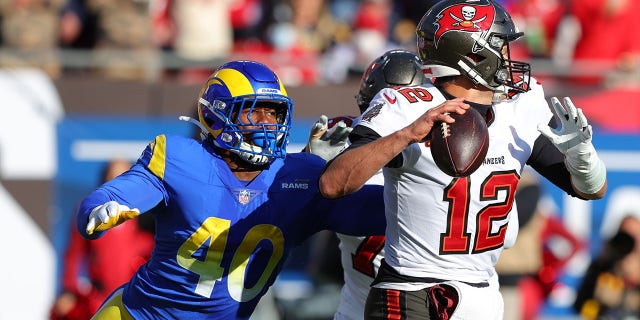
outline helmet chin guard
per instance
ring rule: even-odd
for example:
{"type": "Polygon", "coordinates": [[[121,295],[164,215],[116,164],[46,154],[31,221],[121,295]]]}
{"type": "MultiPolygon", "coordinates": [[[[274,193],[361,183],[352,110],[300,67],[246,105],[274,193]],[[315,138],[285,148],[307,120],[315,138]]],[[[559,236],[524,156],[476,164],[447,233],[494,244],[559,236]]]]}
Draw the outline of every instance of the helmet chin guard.
{"type": "Polygon", "coordinates": [[[236,154],[245,161],[255,165],[263,165],[269,163],[272,159],[266,155],[272,153],[271,150],[275,150],[277,140],[274,134],[270,133],[255,132],[251,138],[253,145],[246,142],[241,142],[240,148],[229,150],[233,153],[236,154]]]}
{"type": "Polygon", "coordinates": [[[231,152],[239,156],[243,160],[251,164],[256,165],[263,165],[269,163],[272,159],[268,156],[263,153],[263,148],[252,145],[245,142],[241,142],[240,148],[234,149],[230,149],[230,153],[231,152]]]}

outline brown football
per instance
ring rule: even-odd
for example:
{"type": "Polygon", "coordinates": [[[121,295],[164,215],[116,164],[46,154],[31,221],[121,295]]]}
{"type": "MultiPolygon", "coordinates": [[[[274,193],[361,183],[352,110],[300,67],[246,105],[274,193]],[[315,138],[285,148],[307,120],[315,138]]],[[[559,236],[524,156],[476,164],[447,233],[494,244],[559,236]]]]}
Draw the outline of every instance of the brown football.
{"type": "Polygon", "coordinates": [[[457,121],[451,124],[447,124],[443,122],[436,123],[432,130],[430,146],[432,156],[437,166],[445,173],[451,176],[457,177],[468,176],[478,169],[483,162],[487,153],[489,144],[489,136],[485,118],[476,110],[470,107],[464,115],[454,113],[450,115],[457,121]]]}

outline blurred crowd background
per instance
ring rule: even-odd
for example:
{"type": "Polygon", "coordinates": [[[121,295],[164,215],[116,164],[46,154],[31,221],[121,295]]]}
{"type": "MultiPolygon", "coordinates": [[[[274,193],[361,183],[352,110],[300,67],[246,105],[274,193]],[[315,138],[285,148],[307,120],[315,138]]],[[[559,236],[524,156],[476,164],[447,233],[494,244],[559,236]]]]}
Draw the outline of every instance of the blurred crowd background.
{"type": "MultiPolygon", "coordinates": [[[[45,319],[61,289],[64,252],[68,245],[75,202],[98,183],[102,166],[117,157],[132,161],[156,133],[192,134],[190,125],[176,120],[176,114],[192,115],[199,86],[215,67],[226,61],[247,58],[265,63],[279,74],[296,104],[291,150],[301,150],[312,122],[321,114],[332,116],[357,114],[354,96],[364,67],[388,49],[401,48],[416,52],[415,28],[423,14],[436,0],[0,0],[0,210],[6,219],[0,225],[0,245],[4,262],[0,267],[0,319],[45,319]]],[[[610,286],[598,287],[596,271],[615,269],[624,255],[602,256],[627,238],[616,235],[622,220],[628,216],[640,217],[640,18],[640,0],[501,0],[525,36],[511,47],[513,59],[531,61],[534,76],[545,85],[547,96],[570,96],[595,127],[595,144],[609,170],[609,196],[593,205],[565,197],[548,184],[538,185],[541,193],[528,198],[529,217],[521,217],[522,237],[499,264],[509,319],[576,319],[582,306],[574,308],[574,302],[595,300],[580,289],[585,273],[600,297],[617,297],[620,288],[629,287],[640,311],[639,272],[623,279],[623,286],[607,277],[610,286]],[[516,299],[508,290],[521,292],[516,299]]],[[[329,319],[338,295],[341,277],[339,259],[335,256],[336,240],[329,234],[321,234],[299,250],[273,291],[282,319],[329,319]]],[[[638,257],[620,268],[639,270],[638,257]]],[[[640,240],[634,241],[636,250],[625,250],[640,256],[640,240]]],[[[627,232],[639,240],[640,230],[627,232]]]]}
{"type": "MultiPolygon", "coordinates": [[[[378,55],[391,47],[415,50],[415,27],[422,15],[435,0],[114,0],[0,0],[0,43],[1,49],[0,66],[35,66],[43,69],[54,79],[71,72],[95,72],[110,78],[150,81],[173,79],[198,83],[216,63],[236,57],[249,56],[289,67],[285,75],[290,84],[310,83],[315,84],[344,82],[351,71],[359,71],[378,55]]],[[[572,80],[591,84],[612,76],[611,71],[634,72],[637,79],[640,23],[636,17],[640,3],[630,0],[501,0],[525,35],[514,53],[517,57],[527,57],[534,60],[536,74],[556,76],[576,76],[572,80]]]]}
{"type": "MultiPolygon", "coordinates": [[[[36,67],[44,71],[53,79],[63,79],[75,76],[97,76],[107,79],[154,83],[199,84],[215,66],[224,61],[247,58],[263,62],[275,69],[288,86],[341,84],[359,78],[363,68],[379,55],[390,48],[402,48],[415,51],[415,28],[424,12],[437,0],[115,0],[0,0],[0,67],[36,67]]],[[[590,113],[593,106],[608,102],[626,107],[631,99],[637,103],[637,97],[628,91],[640,85],[640,19],[636,18],[640,3],[632,0],[497,0],[507,8],[525,36],[513,48],[512,57],[532,61],[534,76],[545,83],[550,95],[561,92],[577,96],[599,96],[581,106],[590,113]]],[[[639,129],[632,124],[640,117],[635,107],[630,109],[633,116],[618,120],[613,130],[639,129]]],[[[596,122],[608,122],[610,117],[594,110],[596,122]]]]}

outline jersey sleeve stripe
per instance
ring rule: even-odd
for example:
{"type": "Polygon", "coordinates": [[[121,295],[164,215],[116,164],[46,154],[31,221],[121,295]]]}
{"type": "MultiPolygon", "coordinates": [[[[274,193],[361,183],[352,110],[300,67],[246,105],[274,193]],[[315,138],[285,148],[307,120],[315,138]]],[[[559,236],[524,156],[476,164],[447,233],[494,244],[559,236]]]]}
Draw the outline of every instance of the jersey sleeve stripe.
{"type": "Polygon", "coordinates": [[[166,163],[166,135],[158,135],[155,139],[152,152],[153,154],[148,165],[149,170],[161,179],[164,179],[164,175],[166,163]]]}

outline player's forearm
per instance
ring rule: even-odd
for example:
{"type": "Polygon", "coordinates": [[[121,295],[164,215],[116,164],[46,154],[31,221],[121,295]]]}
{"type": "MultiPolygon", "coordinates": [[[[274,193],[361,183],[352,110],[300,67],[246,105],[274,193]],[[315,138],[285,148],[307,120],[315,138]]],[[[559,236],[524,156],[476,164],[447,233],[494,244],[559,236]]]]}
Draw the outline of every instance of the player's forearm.
{"type": "Polygon", "coordinates": [[[576,193],[581,197],[585,199],[591,200],[595,200],[602,199],[606,194],[607,186],[607,182],[605,179],[605,181],[601,188],[595,192],[593,193],[585,193],[576,188],[575,184],[572,183],[573,188],[576,193]]]}
{"type": "Polygon", "coordinates": [[[365,184],[361,189],[346,197],[332,201],[335,205],[333,210],[327,213],[327,218],[329,225],[328,229],[346,235],[361,236],[384,235],[386,223],[385,216],[385,209],[383,197],[383,186],[379,185],[375,185],[365,184]]]}
{"type": "Polygon", "coordinates": [[[595,149],[590,143],[588,148],[582,148],[581,154],[576,155],[574,150],[569,150],[565,156],[565,164],[571,176],[571,181],[573,189],[582,197],[586,199],[593,200],[601,199],[605,196],[607,187],[606,172],[606,168],[602,160],[599,158],[595,149]]]}
{"type": "Polygon", "coordinates": [[[412,142],[410,136],[406,134],[405,130],[400,130],[388,136],[383,137],[359,147],[345,152],[337,157],[330,163],[321,176],[319,182],[320,193],[327,198],[338,198],[352,193],[358,190],[374,175],[412,142]]]}
{"type": "Polygon", "coordinates": [[[98,230],[89,236],[86,229],[89,222],[89,217],[93,209],[110,201],[116,201],[119,205],[124,205],[130,208],[136,208],[143,213],[154,207],[165,198],[163,195],[167,192],[162,189],[163,185],[160,181],[148,171],[141,167],[136,165],[131,170],[104,184],[88,195],[79,205],[76,224],[79,232],[84,237],[88,239],[95,239],[100,237],[104,233],[98,230]]]}

